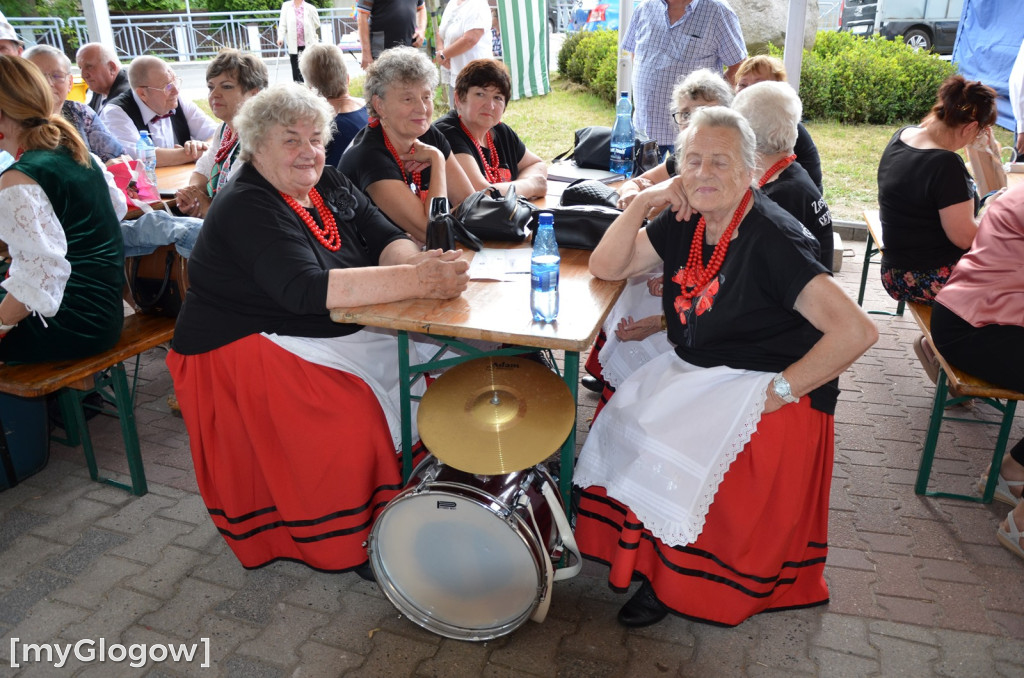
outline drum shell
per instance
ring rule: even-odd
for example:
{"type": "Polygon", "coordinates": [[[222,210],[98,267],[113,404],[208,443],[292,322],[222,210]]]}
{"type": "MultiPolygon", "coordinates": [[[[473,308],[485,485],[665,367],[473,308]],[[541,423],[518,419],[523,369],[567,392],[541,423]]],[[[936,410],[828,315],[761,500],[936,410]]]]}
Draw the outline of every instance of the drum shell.
{"type": "MultiPolygon", "coordinates": [[[[523,624],[534,610],[546,586],[544,558],[550,558],[558,543],[558,531],[541,491],[543,482],[558,487],[543,465],[503,475],[488,476],[465,473],[429,457],[416,467],[405,489],[388,504],[377,519],[368,542],[369,561],[380,586],[392,603],[415,623],[440,635],[463,640],[487,640],[505,635],[523,624]],[[520,582],[509,596],[483,589],[463,590],[462,580],[474,581],[475,569],[464,561],[489,560],[489,568],[501,568],[506,559],[518,563],[508,578],[520,582]],[[443,537],[432,540],[420,535],[405,535],[402,523],[415,523],[418,532],[438,527],[438,521],[455,522],[455,532],[445,531],[443,537]],[[453,563],[424,562],[423,550],[406,546],[405,541],[422,538],[431,544],[431,557],[437,561],[460,552],[462,558],[453,563]],[[460,572],[447,582],[436,582],[450,570],[460,572]],[[481,617],[474,606],[479,605],[494,607],[481,617]],[[460,514],[475,524],[483,520],[487,524],[459,525],[460,514]],[[453,600],[468,600],[465,613],[453,600]],[[419,561],[414,573],[406,563],[419,561]],[[530,503],[533,519],[521,503],[530,503]]],[[[494,575],[489,585],[500,589],[506,577],[494,575]]]]}

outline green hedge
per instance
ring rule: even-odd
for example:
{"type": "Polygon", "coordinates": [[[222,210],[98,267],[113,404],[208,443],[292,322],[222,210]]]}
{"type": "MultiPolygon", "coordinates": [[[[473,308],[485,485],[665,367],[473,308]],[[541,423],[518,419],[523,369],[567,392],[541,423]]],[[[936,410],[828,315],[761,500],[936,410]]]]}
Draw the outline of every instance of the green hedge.
{"type": "Polygon", "coordinates": [[[812,51],[804,51],[800,84],[800,93],[805,117],[809,119],[828,119],[842,122],[884,124],[920,120],[934,104],[939,85],[957,70],[954,65],[929,52],[916,52],[901,41],[888,40],[875,36],[866,39],[846,32],[819,32],[812,51]]]}
{"type": "MultiPolygon", "coordinates": [[[[916,52],[901,41],[886,40],[875,36],[865,39],[846,32],[818,32],[814,49],[803,52],[800,91],[805,118],[837,120],[842,122],[884,124],[920,120],[933,105],[940,83],[957,70],[954,65],[929,52],[916,52]]],[[[583,85],[608,102],[616,101],[617,47],[617,31],[605,31],[571,33],[564,42],[558,57],[558,71],[571,81],[583,85]]],[[[770,45],[769,52],[781,58],[781,50],[770,45]]]]}
{"type": "Polygon", "coordinates": [[[610,103],[615,103],[616,95],[618,31],[601,30],[592,32],[579,32],[569,35],[564,42],[558,56],[559,71],[571,81],[586,86],[597,95],[610,103]]]}

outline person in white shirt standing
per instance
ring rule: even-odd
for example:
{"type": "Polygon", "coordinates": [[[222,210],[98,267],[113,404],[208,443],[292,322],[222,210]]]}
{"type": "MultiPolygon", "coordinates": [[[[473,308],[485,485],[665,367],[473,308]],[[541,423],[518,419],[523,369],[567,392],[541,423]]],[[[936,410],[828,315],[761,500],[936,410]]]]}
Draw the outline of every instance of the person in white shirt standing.
{"type": "Polygon", "coordinates": [[[172,166],[195,162],[205,151],[217,128],[216,123],[192,102],[179,97],[180,80],[165,62],[154,56],[140,56],[133,60],[127,71],[132,89],[113,98],[103,106],[100,116],[110,132],[120,141],[129,155],[136,157],[136,146],[142,130],[148,131],[156,147],[157,166],[172,166]]]}
{"type": "Polygon", "coordinates": [[[451,0],[445,8],[437,33],[437,48],[435,60],[442,68],[442,81],[449,89],[449,107],[455,111],[455,102],[454,93],[457,76],[464,66],[473,60],[492,56],[492,45],[490,30],[492,22],[490,9],[486,0],[451,0]]]}
{"type": "Polygon", "coordinates": [[[293,80],[300,83],[304,82],[299,67],[299,56],[307,45],[317,44],[319,41],[317,32],[320,26],[320,21],[317,8],[303,0],[286,0],[282,5],[278,28],[278,36],[277,43],[279,47],[287,43],[291,66],[293,80]]]}
{"type": "Polygon", "coordinates": [[[1009,82],[1009,96],[1015,120],[1015,130],[1016,134],[1015,147],[1018,162],[1024,160],[1024,41],[1021,46],[1010,75],[1009,82]]]}

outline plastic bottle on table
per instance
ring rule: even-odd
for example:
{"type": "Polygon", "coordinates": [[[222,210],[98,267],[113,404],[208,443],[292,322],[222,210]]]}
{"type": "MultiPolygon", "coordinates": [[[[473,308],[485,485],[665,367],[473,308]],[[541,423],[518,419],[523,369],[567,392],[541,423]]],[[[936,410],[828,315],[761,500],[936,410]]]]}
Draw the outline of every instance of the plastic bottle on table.
{"type": "Polygon", "coordinates": [[[633,166],[632,158],[634,145],[634,134],[632,124],[632,106],[627,92],[622,92],[616,107],[616,120],[612,132],[610,146],[610,171],[629,177],[632,172],[633,166]]]}
{"type": "Polygon", "coordinates": [[[531,308],[534,321],[551,322],[557,317],[559,308],[559,273],[560,257],[553,227],[553,217],[551,213],[543,212],[538,217],[538,227],[534,238],[531,262],[531,308]]]}
{"type": "Polygon", "coordinates": [[[140,137],[136,144],[137,158],[143,166],[147,177],[152,186],[156,189],[157,185],[156,166],[157,162],[156,157],[156,148],[154,143],[150,137],[148,131],[142,130],[140,133],[140,137]]]}

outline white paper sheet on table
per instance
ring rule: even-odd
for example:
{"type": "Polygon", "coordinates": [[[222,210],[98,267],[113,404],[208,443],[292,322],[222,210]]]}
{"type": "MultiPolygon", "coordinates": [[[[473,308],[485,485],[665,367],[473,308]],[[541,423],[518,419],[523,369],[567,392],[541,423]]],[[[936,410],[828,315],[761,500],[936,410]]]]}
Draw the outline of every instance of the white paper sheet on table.
{"type": "Polygon", "coordinates": [[[510,281],[519,279],[521,275],[530,273],[530,263],[532,250],[524,248],[508,249],[499,249],[483,248],[474,255],[469,270],[470,279],[475,280],[510,281]]]}

